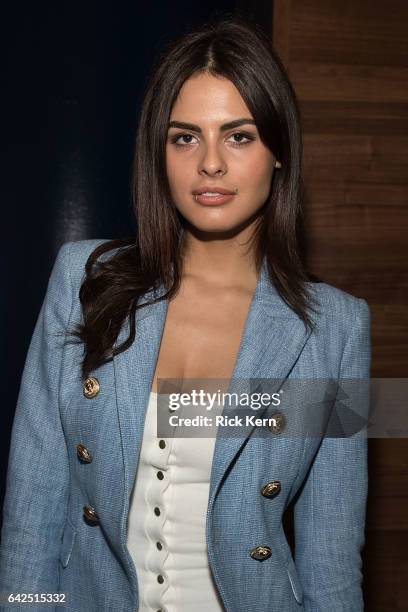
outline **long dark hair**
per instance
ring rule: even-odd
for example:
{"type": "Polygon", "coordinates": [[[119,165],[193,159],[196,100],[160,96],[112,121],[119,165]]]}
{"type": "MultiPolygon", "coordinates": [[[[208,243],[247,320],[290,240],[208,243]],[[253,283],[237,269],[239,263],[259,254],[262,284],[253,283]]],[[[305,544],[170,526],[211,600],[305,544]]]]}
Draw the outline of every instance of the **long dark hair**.
{"type": "Polygon", "coordinates": [[[309,328],[314,326],[308,311],[313,300],[304,283],[315,279],[307,273],[304,261],[304,223],[302,209],[303,186],[301,172],[302,140],[299,110],[295,94],[281,61],[264,33],[256,25],[247,23],[240,17],[224,17],[215,19],[173,41],[158,57],[144,96],[136,138],[132,182],[133,208],[137,224],[136,236],[103,242],[90,254],[85,267],[86,274],[79,293],[84,321],[71,333],[82,341],[85,347],[81,373],[85,379],[98,366],[129,347],[135,339],[135,310],[144,306],[138,302],[144,294],[163,285],[166,291],[157,299],[170,299],[180,287],[185,227],[183,220],[171,198],[165,163],[165,147],[171,109],[185,80],[197,73],[205,71],[228,78],[235,85],[253,116],[262,141],[282,164],[282,168],[274,172],[269,197],[262,209],[261,219],[254,234],[254,254],[258,271],[265,256],[269,277],[282,298],[309,328]],[[119,347],[114,345],[126,317],[129,317],[129,336],[119,347]],[[98,257],[113,249],[114,254],[100,262],[98,257]]]}

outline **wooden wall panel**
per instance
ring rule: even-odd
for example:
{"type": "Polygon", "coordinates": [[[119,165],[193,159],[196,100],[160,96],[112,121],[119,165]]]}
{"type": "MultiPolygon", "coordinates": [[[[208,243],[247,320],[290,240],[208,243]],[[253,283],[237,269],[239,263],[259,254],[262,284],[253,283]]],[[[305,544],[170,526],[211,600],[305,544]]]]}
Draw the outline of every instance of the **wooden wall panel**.
{"type": "Polygon", "coordinates": [[[408,66],[406,26],[408,19],[408,4],[403,0],[389,0],[385,3],[378,0],[330,0],[284,0],[283,4],[290,5],[291,15],[291,62],[304,61],[310,63],[321,62],[323,57],[325,64],[336,65],[343,62],[352,66],[372,65],[381,69],[384,66],[408,66]]]}
{"type": "MultiPolygon", "coordinates": [[[[325,281],[368,301],[372,315],[372,377],[405,378],[408,372],[408,38],[408,1],[392,0],[386,3],[374,0],[274,0],[273,5],[273,42],[287,69],[299,99],[304,137],[304,177],[306,189],[305,213],[309,239],[309,264],[312,271],[325,281]]],[[[370,476],[364,568],[365,609],[369,612],[396,612],[408,609],[408,439],[369,439],[369,462],[370,476]]]]}

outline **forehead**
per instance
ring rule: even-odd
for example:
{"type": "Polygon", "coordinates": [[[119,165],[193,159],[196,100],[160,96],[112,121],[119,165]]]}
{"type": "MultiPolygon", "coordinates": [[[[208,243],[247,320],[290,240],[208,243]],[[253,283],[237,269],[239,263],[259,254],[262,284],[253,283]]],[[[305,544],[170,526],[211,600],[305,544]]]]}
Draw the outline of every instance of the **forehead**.
{"type": "Polygon", "coordinates": [[[227,78],[206,73],[201,73],[192,76],[185,81],[172,108],[170,119],[177,119],[181,121],[188,121],[201,124],[222,122],[226,119],[231,119],[242,116],[253,117],[235,85],[227,78]]]}

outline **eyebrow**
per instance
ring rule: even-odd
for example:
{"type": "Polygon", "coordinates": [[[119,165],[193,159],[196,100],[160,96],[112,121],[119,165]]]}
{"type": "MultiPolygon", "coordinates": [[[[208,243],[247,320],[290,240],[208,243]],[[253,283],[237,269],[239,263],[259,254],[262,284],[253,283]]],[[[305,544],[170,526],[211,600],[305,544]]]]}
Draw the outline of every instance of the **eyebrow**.
{"type": "MultiPolygon", "coordinates": [[[[220,127],[220,131],[224,131],[238,127],[245,124],[251,124],[255,125],[255,120],[248,118],[240,118],[227,123],[222,124],[220,127]]],[[[202,133],[201,128],[197,125],[179,121],[174,120],[169,122],[168,128],[170,129],[172,127],[183,129],[188,129],[194,131],[198,133],[202,133]]]]}

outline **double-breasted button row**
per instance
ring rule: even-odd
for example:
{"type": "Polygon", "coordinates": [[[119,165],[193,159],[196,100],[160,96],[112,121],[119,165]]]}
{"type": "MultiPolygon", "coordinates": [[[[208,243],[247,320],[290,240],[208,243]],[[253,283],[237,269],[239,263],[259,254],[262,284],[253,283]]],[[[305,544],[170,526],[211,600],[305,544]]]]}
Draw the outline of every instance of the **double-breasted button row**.
{"type": "Polygon", "coordinates": [[[87,505],[83,506],[83,513],[85,518],[90,522],[95,524],[99,523],[99,517],[94,507],[90,505],[87,505]]]}
{"type": "MultiPolygon", "coordinates": [[[[99,393],[100,387],[98,379],[94,377],[88,377],[83,383],[83,394],[88,399],[92,399],[99,393]]],[[[76,446],[78,458],[83,462],[88,464],[92,462],[92,455],[85,445],[79,442],[76,446]]],[[[85,505],[83,508],[83,514],[86,520],[94,524],[99,524],[99,517],[94,507],[90,505],[85,505]]]]}
{"type": "MultiPolygon", "coordinates": [[[[85,380],[83,387],[83,392],[86,398],[94,397],[99,391],[100,386],[98,380],[92,377],[90,377],[85,380]]],[[[77,456],[82,462],[88,464],[92,462],[92,455],[85,445],[79,442],[76,446],[77,456]]],[[[89,522],[93,524],[99,524],[99,517],[94,507],[90,505],[85,505],[83,508],[83,517],[89,522]]]]}
{"type": "Polygon", "coordinates": [[[100,385],[98,379],[94,377],[88,377],[83,383],[83,392],[84,396],[88,399],[92,399],[93,398],[98,394],[100,389],[100,385]]]}
{"type": "MultiPolygon", "coordinates": [[[[269,498],[273,498],[280,492],[281,488],[281,484],[279,480],[274,480],[267,483],[261,487],[260,491],[263,496],[269,498]]],[[[270,547],[266,545],[262,545],[254,547],[250,551],[250,557],[256,560],[261,561],[268,559],[271,555],[272,551],[270,547]]]]}

